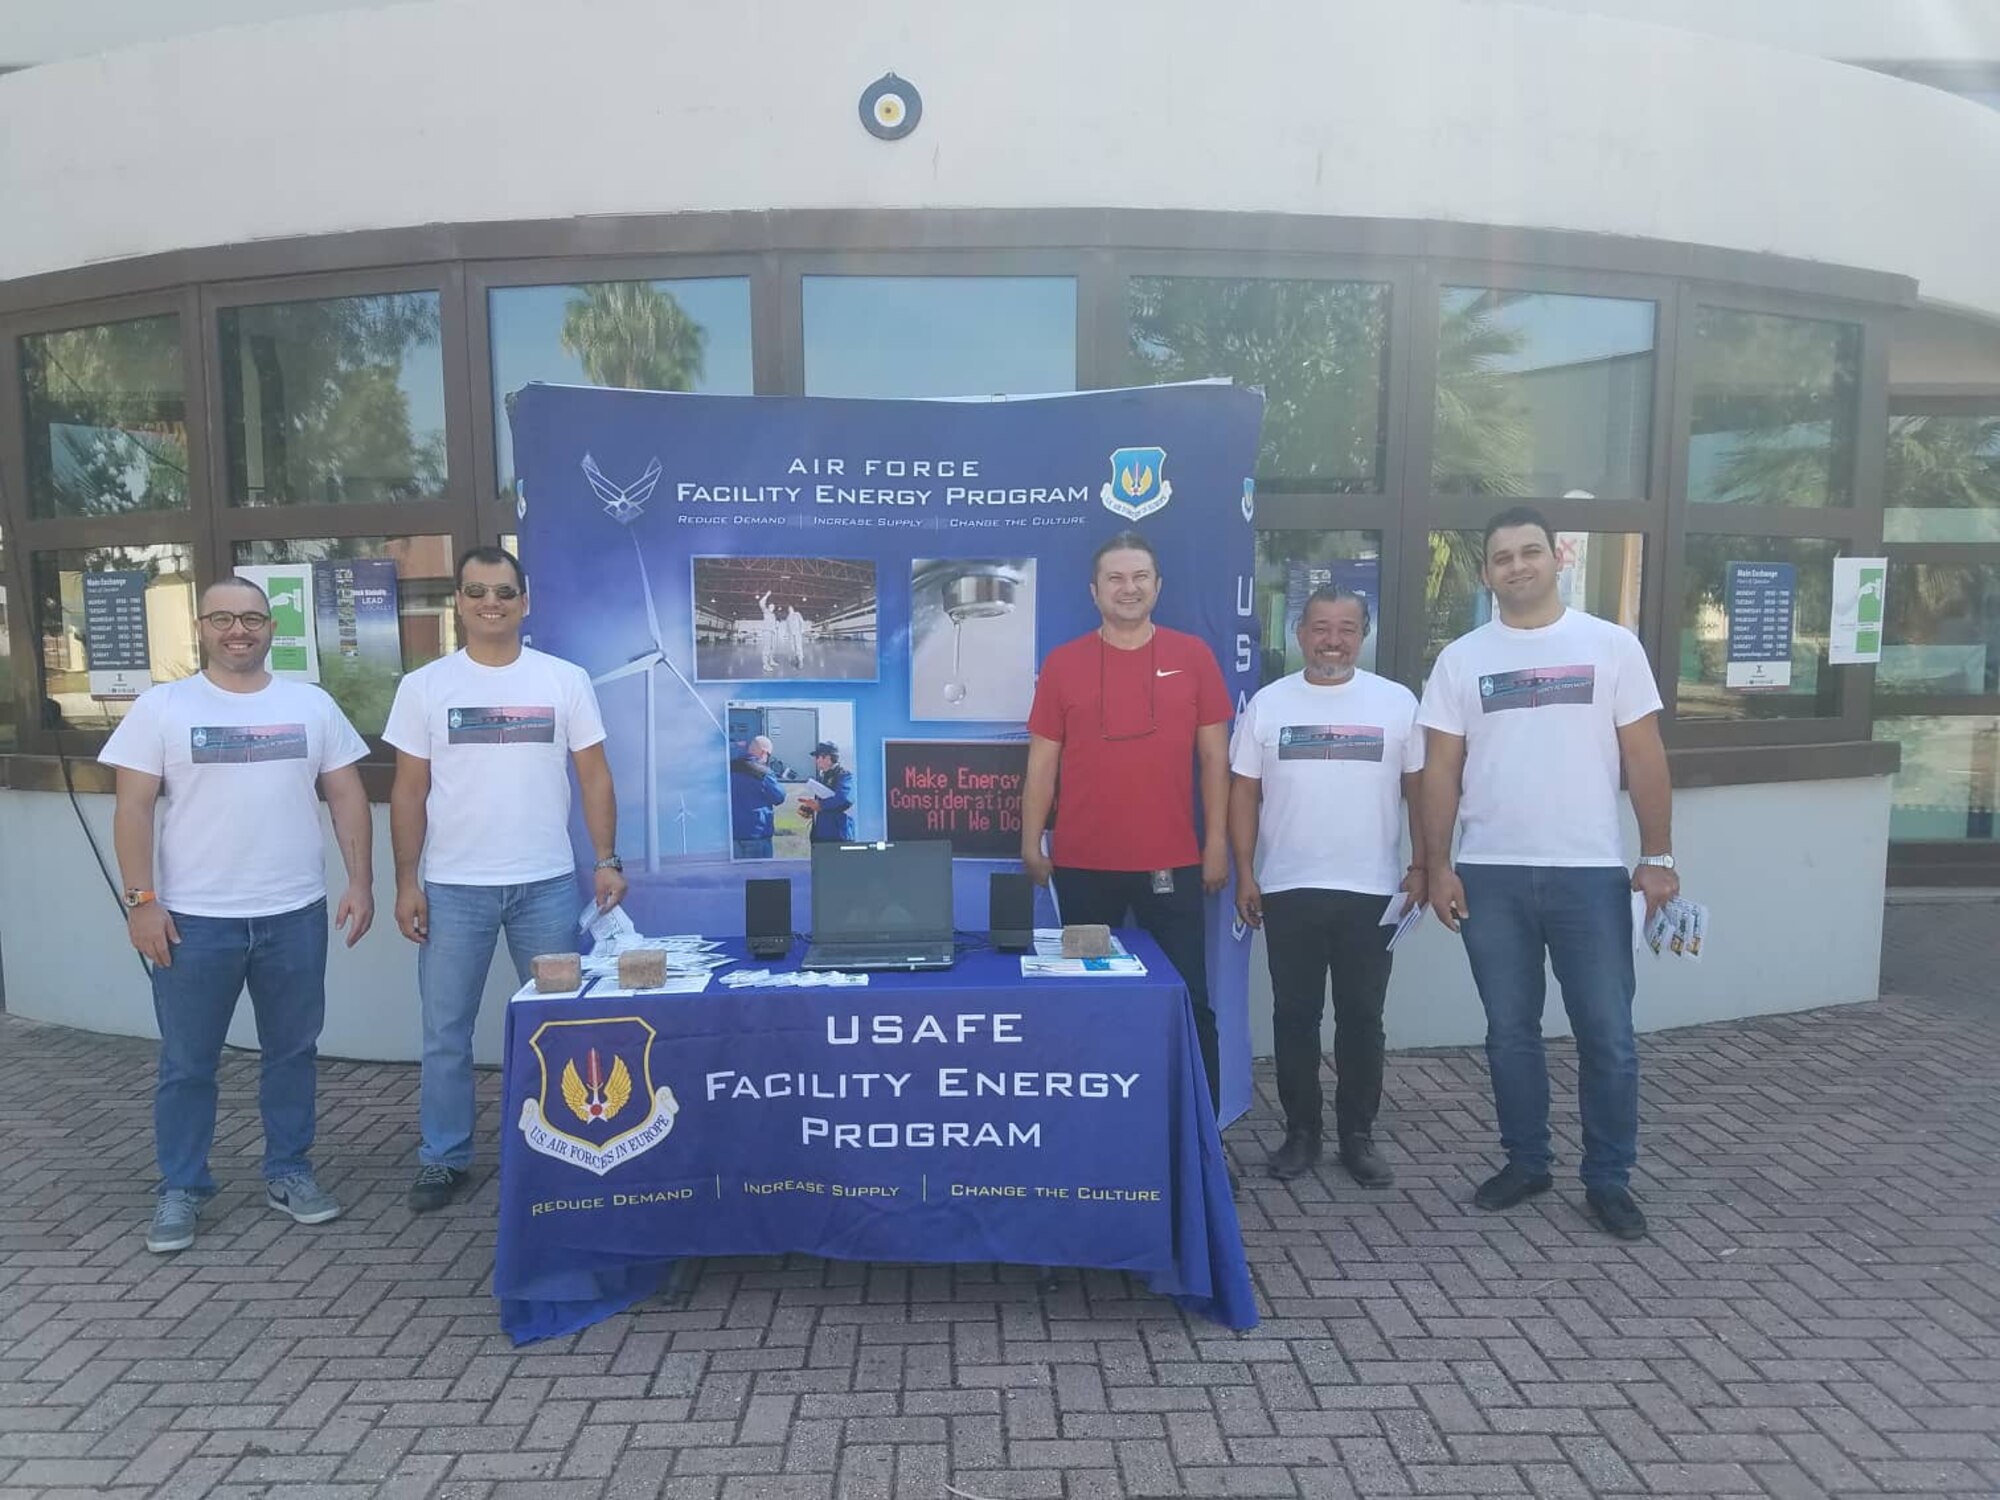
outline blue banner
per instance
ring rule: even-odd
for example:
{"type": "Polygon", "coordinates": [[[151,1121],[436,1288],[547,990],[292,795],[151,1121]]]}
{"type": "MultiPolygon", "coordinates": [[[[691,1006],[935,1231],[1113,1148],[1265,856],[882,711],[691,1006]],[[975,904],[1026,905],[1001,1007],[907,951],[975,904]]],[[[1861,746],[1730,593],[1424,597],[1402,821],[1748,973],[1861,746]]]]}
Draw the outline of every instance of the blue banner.
{"type": "MultiPolygon", "coordinates": [[[[1026,717],[1041,658],[1100,623],[1089,589],[1090,554],[1109,535],[1136,525],[1157,551],[1164,585],[1156,617],[1211,646],[1239,707],[1257,685],[1251,488],[1263,396],[1225,384],[1193,384],[1007,401],[893,401],[723,397],[529,385],[514,401],[512,419],[534,646],[583,665],[597,684],[620,801],[620,844],[633,886],[627,903],[642,932],[741,933],[746,876],[790,875],[798,926],[806,926],[810,830],[848,822],[862,840],[922,831],[954,839],[957,925],[986,927],[987,878],[1018,831],[1026,717]],[[838,766],[823,780],[815,749],[837,746],[838,766]]],[[[1208,903],[1210,988],[1221,1027],[1225,1120],[1248,1106],[1247,935],[1234,929],[1228,893],[1208,903]]],[[[1044,893],[1038,921],[1054,921],[1044,893]]]]}

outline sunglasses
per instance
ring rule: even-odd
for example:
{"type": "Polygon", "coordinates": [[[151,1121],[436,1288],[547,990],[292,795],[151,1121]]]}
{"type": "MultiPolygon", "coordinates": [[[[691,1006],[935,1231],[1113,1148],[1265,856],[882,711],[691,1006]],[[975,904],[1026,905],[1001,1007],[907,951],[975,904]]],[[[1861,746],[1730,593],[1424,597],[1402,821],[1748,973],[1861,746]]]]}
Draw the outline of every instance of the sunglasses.
{"type": "Polygon", "coordinates": [[[228,629],[234,624],[240,624],[243,628],[253,631],[259,630],[271,622],[272,616],[267,613],[255,610],[238,612],[224,611],[213,611],[201,616],[202,622],[219,631],[228,629]]]}
{"type": "Polygon", "coordinates": [[[506,584],[491,586],[482,583],[475,582],[460,585],[459,592],[465,597],[476,601],[485,597],[490,593],[500,602],[510,602],[520,597],[523,591],[511,585],[506,584]]]}

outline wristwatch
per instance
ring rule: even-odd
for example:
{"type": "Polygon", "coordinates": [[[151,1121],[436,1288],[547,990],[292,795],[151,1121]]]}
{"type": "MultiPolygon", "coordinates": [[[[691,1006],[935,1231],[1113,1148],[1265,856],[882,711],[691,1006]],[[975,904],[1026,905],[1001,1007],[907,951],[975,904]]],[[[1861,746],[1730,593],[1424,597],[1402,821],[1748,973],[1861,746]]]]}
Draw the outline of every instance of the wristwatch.
{"type": "Polygon", "coordinates": [[[128,910],[133,910],[156,901],[156,895],[153,891],[129,886],[124,893],[124,903],[128,910]]]}
{"type": "Polygon", "coordinates": [[[623,866],[622,860],[616,853],[597,859],[592,870],[603,870],[607,869],[622,872],[623,866]]]}
{"type": "Polygon", "coordinates": [[[1641,855],[1636,864],[1643,866],[1653,866],[1666,869],[1671,871],[1676,869],[1675,857],[1669,852],[1655,855],[1641,855]]]}

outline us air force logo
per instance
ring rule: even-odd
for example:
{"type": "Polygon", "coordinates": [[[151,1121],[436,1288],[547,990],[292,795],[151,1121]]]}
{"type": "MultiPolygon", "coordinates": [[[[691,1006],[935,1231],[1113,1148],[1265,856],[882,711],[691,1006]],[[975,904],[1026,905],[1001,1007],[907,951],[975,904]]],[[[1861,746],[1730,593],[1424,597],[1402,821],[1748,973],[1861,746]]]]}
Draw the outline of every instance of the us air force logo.
{"type": "Polygon", "coordinates": [[[605,1019],[550,1021],[539,1027],[529,1041],[540,1065],[540,1091],[522,1102],[518,1125],[527,1143],[534,1151],[602,1175],[659,1144],[670,1132],[680,1108],[670,1088],[653,1084],[650,1051],[658,1033],[638,1016],[605,1019]]]}
{"type": "Polygon", "coordinates": [[[1159,447],[1118,448],[1110,456],[1112,477],[1101,489],[1100,498],[1105,507],[1125,519],[1136,522],[1164,507],[1172,497],[1172,488],[1162,477],[1166,453],[1159,447]]]}
{"type": "Polygon", "coordinates": [[[452,708],[448,713],[448,728],[454,730],[458,729],[462,726],[463,718],[462,710],[452,708]]]}
{"type": "Polygon", "coordinates": [[[1243,481],[1241,500],[1241,511],[1246,523],[1254,523],[1255,505],[1255,482],[1253,477],[1246,477],[1243,481]]]}

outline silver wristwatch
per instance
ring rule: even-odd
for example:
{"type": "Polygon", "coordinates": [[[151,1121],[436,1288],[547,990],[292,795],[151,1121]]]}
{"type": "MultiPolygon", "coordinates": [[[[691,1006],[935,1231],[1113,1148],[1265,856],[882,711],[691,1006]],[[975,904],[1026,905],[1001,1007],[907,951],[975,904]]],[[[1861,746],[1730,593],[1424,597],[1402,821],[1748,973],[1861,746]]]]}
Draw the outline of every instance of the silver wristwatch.
{"type": "Polygon", "coordinates": [[[1643,866],[1653,866],[1671,870],[1677,869],[1675,858],[1670,852],[1656,855],[1641,855],[1636,864],[1643,866]]]}
{"type": "Polygon", "coordinates": [[[622,860],[618,855],[614,854],[599,859],[594,863],[593,870],[603,870],[608,869],[622,872],[623,867],[622,860]]]}

